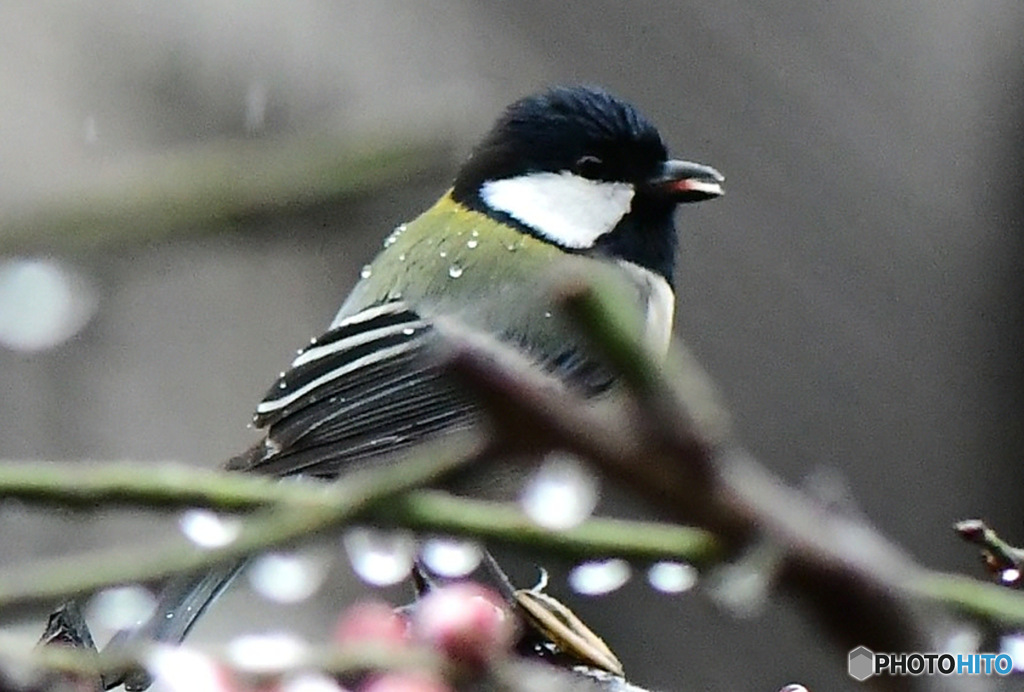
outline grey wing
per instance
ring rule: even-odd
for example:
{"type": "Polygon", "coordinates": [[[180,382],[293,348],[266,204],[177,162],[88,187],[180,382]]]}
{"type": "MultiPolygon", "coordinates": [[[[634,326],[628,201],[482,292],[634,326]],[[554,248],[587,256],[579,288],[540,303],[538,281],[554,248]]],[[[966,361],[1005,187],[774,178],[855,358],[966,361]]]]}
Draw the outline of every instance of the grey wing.
{"type": "Polygon", "coordinates": [[[281,375],[257,408],[254,423],[268,432],[265,441],[229,463],[229,468],[280,476],[295,474],[329,477],[437,434],[474,425],[478,414],[473,402],[450,385],[429,356],[430,344],[437,336],[431,325],[401,301],[377,304],[343,320],[297,355],[289,370],[281,375]]]}

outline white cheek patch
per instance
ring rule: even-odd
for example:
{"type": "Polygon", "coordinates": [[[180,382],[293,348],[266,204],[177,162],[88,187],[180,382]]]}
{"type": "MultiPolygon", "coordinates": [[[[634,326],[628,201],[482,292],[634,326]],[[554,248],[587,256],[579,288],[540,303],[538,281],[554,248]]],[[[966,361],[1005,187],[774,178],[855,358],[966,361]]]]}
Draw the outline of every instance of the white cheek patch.
{"type": "Polygon", "coordinates": [[[616,263],[639,288],[645,311],[645,330],[644,339],[654,355],[664,358],[668,352],[672,332],[675,304],[675,298],[673,290],[666,279],[658,274],[626,260],[620,260],[616,263]]]}
{"type": "Polygon", "coordinates": [[[595,181],[564,171],[559,173],[545,172],[486,182],[480,190],[481,199],[492,209],[506,213],[554,243],[567,248],[580,249],[592,247],[598,237],[612,230],[630,210],[635,190],[631,184],[616,182],[595,181]]]}

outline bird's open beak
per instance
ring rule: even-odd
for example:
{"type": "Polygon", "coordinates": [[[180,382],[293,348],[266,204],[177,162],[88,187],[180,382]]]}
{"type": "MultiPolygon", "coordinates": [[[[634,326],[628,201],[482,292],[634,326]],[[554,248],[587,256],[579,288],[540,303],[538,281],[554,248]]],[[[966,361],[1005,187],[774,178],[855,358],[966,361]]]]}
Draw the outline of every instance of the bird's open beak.
{"type": "Polygon", "coordinates": [[[723,175],[712,167],[692,162],[676,160],[669,160],[664,163],[660,172],[648,182],[652,189],[670,198],[677,203],[697,202],[718,197],[724,194],[723,183],[725,179],[723,175]]]}

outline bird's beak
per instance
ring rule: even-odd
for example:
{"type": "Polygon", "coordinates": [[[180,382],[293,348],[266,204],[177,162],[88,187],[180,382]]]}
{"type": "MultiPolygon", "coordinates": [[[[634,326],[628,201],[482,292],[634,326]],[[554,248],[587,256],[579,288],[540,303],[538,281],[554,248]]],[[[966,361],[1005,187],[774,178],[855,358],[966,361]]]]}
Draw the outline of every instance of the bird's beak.
{"type": "Polygon", "coordinates": [[[668,160],[663,164],[660,172],[648,181],[650,188],[657,193],[668,197],[677,203],[697,202],[718,197],[724,194],[723,183],[725,179],[723,175],[712,167],[692,162],[676,160],[668,160]]]}

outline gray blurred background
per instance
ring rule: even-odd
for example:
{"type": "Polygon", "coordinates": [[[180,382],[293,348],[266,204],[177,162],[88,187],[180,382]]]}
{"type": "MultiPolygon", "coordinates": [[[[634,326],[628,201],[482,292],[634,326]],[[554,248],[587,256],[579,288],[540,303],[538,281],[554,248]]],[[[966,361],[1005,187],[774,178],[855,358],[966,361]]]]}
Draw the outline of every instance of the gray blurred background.
{"type": "MultiPolygon", "coordinates": [[[[822,470],[837,471],[870,521],[932,568],[980,572],[971,553],[948,530],[954,519],[983,514],[1020,543],[1021,429],[1021,174],[1024,7],[1018,0],[811,3],[763,2],[378,2],[227,0],[60,2],[0,4],[0,259],[58,259],[84,326],[67,341],[50,348],[0,349],[0,456],[11,458],[175,460],[211,467],[250,443],[249,412],[295,349],[322,329],[390,227],[415,215],[443,191],[460,159],[505,103],[547,84],[578,81],[601,84],[639,105],[661,129],[674,154],[714,165],[728,178],[725,199],[681,211],[677,332],[705,363],[731,406],[742,438],[762,461],[794,483],[822,470]],[[118,190],[133,190],[193,153],[323,136],[344,146],[407,146],[418,153],[368,190],[293,200],[261,200],[206,221],[176,207],[118,217],[118,190]],[[96,203],[115,210],[90,223],[64,213],[96,203]]],[[[557,578],[553,587],[618,650],[633,681],[662,689],[773,690],[794,679],[816,690],[853,689],[844,660],[789,603],[774,603],[754,619],[736,620],[698,594],[665,597],[636,579],[612,597],[575,598],[557,578]]],[[[0,564],[117,541],[140,542],[167,522],[43,515],[4,505],[0,510],[0,564]]],[[[255,627],[286,622],[321,635],[337,608],[257,608],[243,585],[196,632],[211,638],[231,630],[243,610],[255,627]]],[[[24,295],[0,290],[0,324],[24,307],[24,295]]]]}

